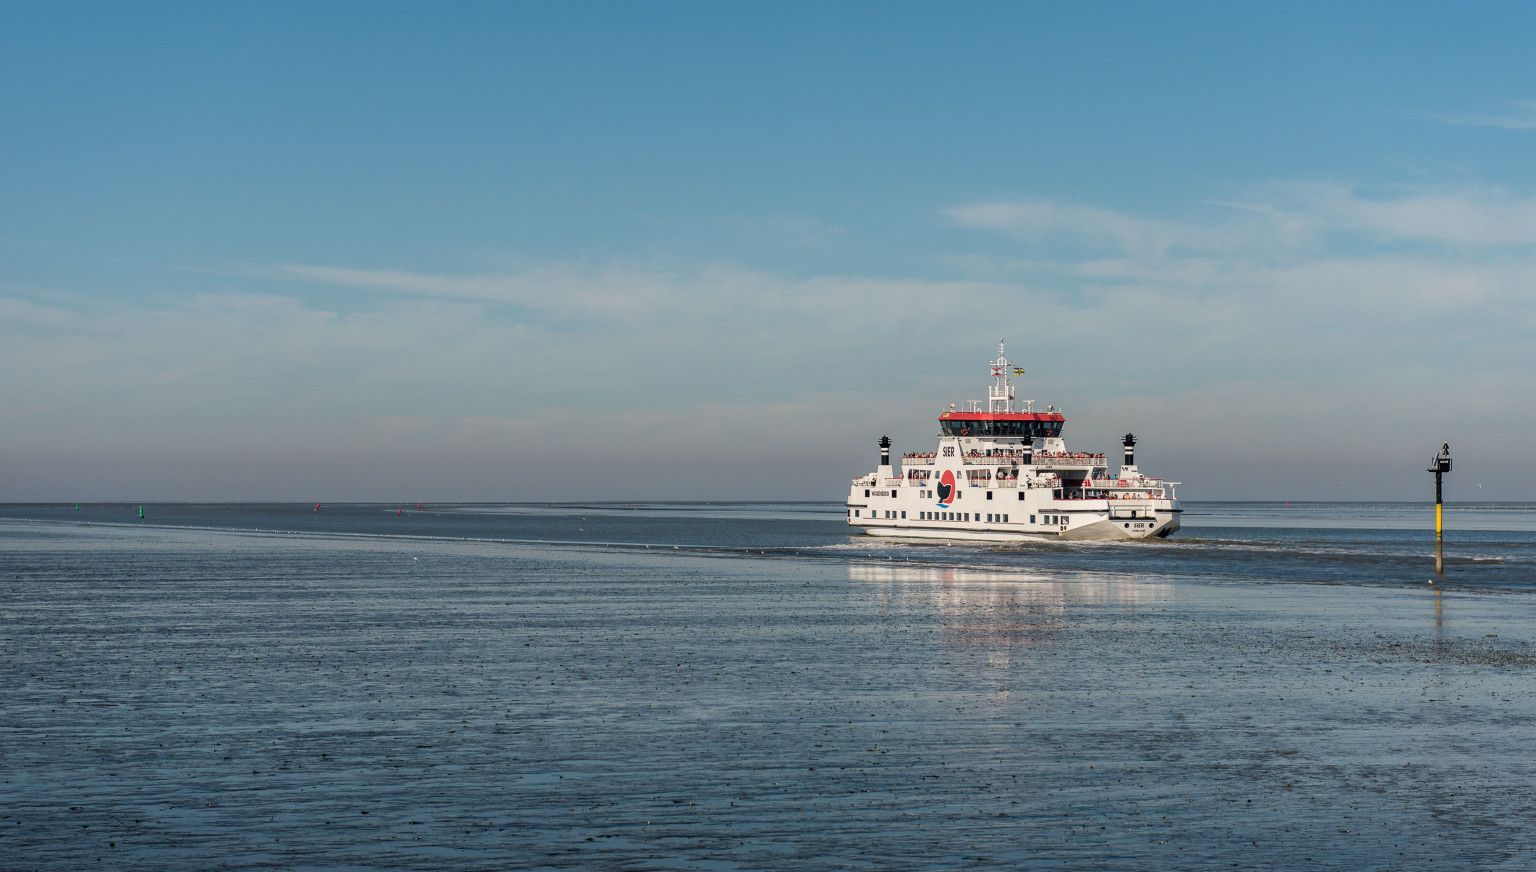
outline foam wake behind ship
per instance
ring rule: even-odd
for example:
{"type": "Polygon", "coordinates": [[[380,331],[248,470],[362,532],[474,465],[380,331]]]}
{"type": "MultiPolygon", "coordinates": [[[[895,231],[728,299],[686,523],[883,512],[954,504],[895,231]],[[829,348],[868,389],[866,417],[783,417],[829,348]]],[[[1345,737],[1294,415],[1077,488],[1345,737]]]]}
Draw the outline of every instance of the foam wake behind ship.
{"type": "Polygon", "coordinates": [[[1071,540],[1117,540],[1165,537],[1180,528],[1176,483],[1144,475],[1134,464],[1134,435],[1125,435],[1123,464],[1112,476],[1102,453],[1069,452],[1061,436],[1066,418],[1052,406],[1038,413],[1028,401],[1016,412],[1012,379],[1024,370],[1011,368],[1000,339],[998,357],[991,364],[992,379],[985,411],[977,400],[965,411],[953,405],[938,417],[941,428],[936,452],[904,454],[900,473],[891,466],[889,437],[880,438],[880,466],[872,473],[853,480],[847,503],[849,524],[878,536],[1004,541],[1049,537],[1071,540]]]}

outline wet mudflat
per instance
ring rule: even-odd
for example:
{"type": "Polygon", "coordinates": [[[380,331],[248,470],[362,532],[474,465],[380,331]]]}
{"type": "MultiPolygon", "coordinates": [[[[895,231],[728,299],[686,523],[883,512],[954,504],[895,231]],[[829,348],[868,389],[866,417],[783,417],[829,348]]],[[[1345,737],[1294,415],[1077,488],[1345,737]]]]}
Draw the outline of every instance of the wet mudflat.
{"type": "Polygon", "coordinates": [[[1122,572],[975,570],[858,555],[836,559],[633,548],[105,527],[0,520],[0,865],[8,869],[321,867],[374,868],[685,868],[997,866],[1422,868],[1536,864],[1536,609],[1529,594],[1332,585],[1260,584],[1139,574],[1128,550],[1122,572]]]}

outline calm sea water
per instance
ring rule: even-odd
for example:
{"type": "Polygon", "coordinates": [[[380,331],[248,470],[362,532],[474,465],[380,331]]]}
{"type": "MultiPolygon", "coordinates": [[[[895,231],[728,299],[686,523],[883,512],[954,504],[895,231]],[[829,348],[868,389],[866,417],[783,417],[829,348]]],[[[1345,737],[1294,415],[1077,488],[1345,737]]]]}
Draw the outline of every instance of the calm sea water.
{"type": "Polygon", "coordinates": [[[325,868],[657,868],[1081,866],[1531,867],[1536,848],[1536,505],[1450,506],[1446,578],[1432,587],[1432,515],[1423,504],[1192,504],[1175,539],[1141,544],[940,545],[851,536],[835,504],[410,505],[146,505],[143,520],[127,505],[0,505],[0,868],[325,868]]]}

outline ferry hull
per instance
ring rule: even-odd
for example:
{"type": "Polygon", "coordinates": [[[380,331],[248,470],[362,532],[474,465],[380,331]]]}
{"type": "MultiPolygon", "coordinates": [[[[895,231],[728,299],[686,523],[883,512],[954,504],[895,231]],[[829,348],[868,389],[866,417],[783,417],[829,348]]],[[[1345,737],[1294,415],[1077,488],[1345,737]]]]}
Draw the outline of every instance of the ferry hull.
{"type": "Polygon", "coordinates": [[[1165,538],[1179,528],[1177,516],[1164,519],[1147,529],[1139,530],[1125,527],[1124,522],[1106,519],[1069,529],[1060,534],[1062,539],[1070,541],[1102,541],[1135,540],[1154,538],[1165,538]]]}
{"type": "Polygon", "coordinates": [[[1007,530],[973,530],[912,526],[880,525],[851,525],[868,535],[887,538],[998,542],[1049,541],[1130,541],[1166,537],[1179,529],[1177,516],[1163,519],[1149,528],[1137,530],[1125,527],[1123,523],[1107,519],[1083,525],[1061,532],[1030,532],[1007,530]]]}

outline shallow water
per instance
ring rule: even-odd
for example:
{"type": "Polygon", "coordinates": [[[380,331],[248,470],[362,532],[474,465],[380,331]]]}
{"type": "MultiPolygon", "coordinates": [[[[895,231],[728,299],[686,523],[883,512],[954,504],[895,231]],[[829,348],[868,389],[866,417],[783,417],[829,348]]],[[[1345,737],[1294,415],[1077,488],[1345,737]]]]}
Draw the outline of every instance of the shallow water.
{"type": "Polygon", "coordinates": [[[0,507],[0,793],[0,865],[7,868],[330,867],[367,868],[922,866],[1487,866],[1528,867],[1535,859],[1536,648],[1531,565],[1536,528],[1529,506],[1450,513],[1451,570],[1439,589],[1429,586],[1421,507],[1194,505],[1177,540],[1129,545],[952,548],[850,537],[837,505],[409,506],[148,506],[143,524],[124,506],[0,507]]]}
{"type": "MultiPolygon", "coordinates": [[[[895,560],[926,565],[1137,574],[1172,579],[1397,586],[1426,584],[1433,576],[1433,507],[1406,503],[1186,503],[1182,529],[1170,539],[1133,543],[1070,543],[1039,541],[1000,545],[880,539],[850,532],[838,503],[423,504],[407,503],[396,506],[373,504],[299,505],[247,504],[149,504],[141,521],[131,505],[0,505],[0,517],[59,521],[65,529],[79,523],[319,534],[367,534],[557,545],[674,547],[737,556],[895,560]]],[[[1491,503],[1447,505],[1446,561],[1459,590],[1536,590],[1536,504],[1491,503]]]]}

